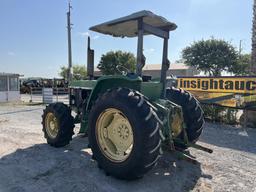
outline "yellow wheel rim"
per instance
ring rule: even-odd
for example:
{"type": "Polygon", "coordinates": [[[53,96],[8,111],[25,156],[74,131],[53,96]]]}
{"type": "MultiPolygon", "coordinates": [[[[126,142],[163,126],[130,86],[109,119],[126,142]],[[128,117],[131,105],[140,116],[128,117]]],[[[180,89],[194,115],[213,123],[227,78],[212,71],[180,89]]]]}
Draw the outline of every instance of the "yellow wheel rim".
{"type": "Polygon", "coordinates": [[[52,112],[48,112],[50,113],[47,113],[45,120],[45,125],[46,131],[49,137],[53,139],[56,138],[59,130],[59,125],[57,119],[53,113],[52,112]]]}
{"type": "Polygon", "coordinates": [[[182,117],[178,114],[176,113],[172,118],[171,126],[172,130],[172,133],[173,137],[176,137],[181,133],[182,129],[182,125],[183,121],[182,117]]]}
{"type": "Polygon", "coordinates": [[[96,124],[96,136],[97,142],[101,150],[105,157],[114,162],[122,162],[126,160],[129,156],[131,153],[133,146],[134,139],[133,138],[133,134],[132,127],[128,119],[120,110],[112,108],[109,108],[102,112],[98,118],[96,124]]]}

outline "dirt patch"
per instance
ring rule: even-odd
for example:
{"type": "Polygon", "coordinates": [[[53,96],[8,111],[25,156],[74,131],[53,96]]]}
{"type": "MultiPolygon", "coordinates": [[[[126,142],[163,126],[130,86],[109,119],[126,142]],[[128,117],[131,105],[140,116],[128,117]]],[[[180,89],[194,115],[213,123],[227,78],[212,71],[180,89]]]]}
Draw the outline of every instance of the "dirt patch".
{"type": "Polygon", "coordinates": [[[0,119],[0,123],[7,123],[8,121],[8,119],[0,119]]]}
{"type": "Polygon", "coordinates": [[[87,138],[81,137],[76,135],[73,139],[70,145],[63,148],[53,148],[46,144],[41,129],[41,117],[44,106],[21,106],[0,106],[0,191],[8,192],[61,191],[65,192],[74,191],[172,191],[200,191],[204,192],[213,191],[256,191],[255,183],[256,167],[256,129],[242,129],[224,125],[207,123],[202,136],[200,139],[200,143],[214,150],[213,154],[210,154],[192,149],[190,151],[192,155],[196,156],[199,163],[194,164],[178,159],[173,153],[165,152],[158,165],[141,179],[131,182],[119,180],[105,175],[105,173],[97,167],[97,163],[91,158],[91,150],[87,148],[88,142],[87,138]]]}

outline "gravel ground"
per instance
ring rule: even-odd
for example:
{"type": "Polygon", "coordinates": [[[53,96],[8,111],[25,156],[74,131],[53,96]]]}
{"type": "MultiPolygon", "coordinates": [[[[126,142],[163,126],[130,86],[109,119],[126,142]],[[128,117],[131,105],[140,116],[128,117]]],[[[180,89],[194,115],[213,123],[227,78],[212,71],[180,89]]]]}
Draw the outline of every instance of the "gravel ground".
{"type": "Polygon", "coordinates": [[[4,105],[0,105],[0,192],[43,192],[59,191],[63,192],[78,191],[151,191],[200,191],[204,192],[213,191],[237,191],[256,192],[256,129],[243,129],[225,125],[207,123],[204,131],[199,143],[215,150],[212,154],[190,149],[190,153],[197,158],[198,162],[197,164],[178,159],[174,154],[166,151],[156,167],[139,180],[129,182],[116,179],[105,175],[103,171],[97,168],[97,163],[91,159],[91,151],[87,148],[88,142],[87,138],[75,135],[70,145],[58,149],[48,146],[45,142],[41,129],[41,117],[44,106],[4,105]]]}

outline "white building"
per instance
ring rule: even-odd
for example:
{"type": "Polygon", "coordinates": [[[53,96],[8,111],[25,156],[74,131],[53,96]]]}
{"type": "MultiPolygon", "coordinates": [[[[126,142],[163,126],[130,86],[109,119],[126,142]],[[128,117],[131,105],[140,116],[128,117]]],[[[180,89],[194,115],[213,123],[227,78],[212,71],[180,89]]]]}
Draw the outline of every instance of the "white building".
{"type": "MultiPolygon", "coordinates": [[[[199,73],[194,67],[188,66],[183,63],[171,63],[168,71],[167,72],[167,76],[173,75],[178,77],[181,76],[194,76],[199,74],[199,73]]],[[[162,64],[149,64],[149,65],[145,65],[143,69],[143,75],[148,75],[153,77],[151,78],[155,78],[160,77],[162,64]]]]}
{"type": "MultiPolygon", "coordinates": [[[[167,72],[167,76],[173,75],[178,77],[181,76],[194,76],[199,74],[199,71],[194,68],[195,67],[185,65],[184,63],[171,63],[168,71],[167,72]]],[[[146,64],[143,68],[143,75],[150,76],[153,78],[159,78],[161,73],[161,69],[162,65],[160,64],[146,64]]],[[[101,72],[99,69],[95,69],[95,76],[99,76],[103,74],[101,72]]]]}
{"type": "Polygon", "coordinates": [[[0,73],[0,102],[18,101],[20,100],[19,79],[19,75],[17,74],[4,73],[0,73]]]}

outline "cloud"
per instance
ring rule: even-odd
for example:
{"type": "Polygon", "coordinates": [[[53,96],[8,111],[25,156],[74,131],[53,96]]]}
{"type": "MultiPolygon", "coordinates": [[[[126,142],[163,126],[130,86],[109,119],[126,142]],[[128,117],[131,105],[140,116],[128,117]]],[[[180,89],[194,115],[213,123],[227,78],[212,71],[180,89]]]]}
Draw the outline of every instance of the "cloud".
{"type": "Polygon", "coordinates": [[[14,56],[16,54],[14,52],[10,51],[7,53],[9,56],[14,56]]]}
{"type": "Polygon", "coordinates": [[[193,5],[200,5],[198,6],[203,5],[213,5],[221,3],[223,0],[215,0],[211,1],[201,0],[190,0],[190,3],[193,5]]]}
{"type": "Polygon", "coordinates": [[[98,35],[96,35],[92,36],[88,31],[86,32],[79,32],[78,34],[82,37],[90,37],[94,40],[98,39],[99,38],[101,37],[98,35]]]}
{"type": "Polygon", "coordinates": [[[91,38],[95,40],[97,39],[101,36],[96,35],[91,38]]]}
{"type": "Polygon", "coordinates": [[[156,50],[153,48],[148,48],[150,49],[145,49],[144,52],[147,53],[152,53],[156,50]]]}
{"type": "Polygon", "coordinates": [[[90,34],[89,32],[79,32],[79,35],[83,37],[87,37],[91,35],[90,34]]]}

